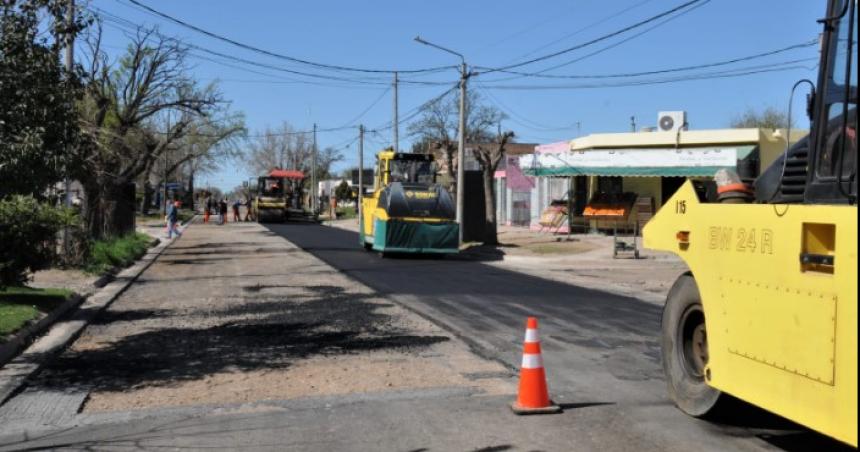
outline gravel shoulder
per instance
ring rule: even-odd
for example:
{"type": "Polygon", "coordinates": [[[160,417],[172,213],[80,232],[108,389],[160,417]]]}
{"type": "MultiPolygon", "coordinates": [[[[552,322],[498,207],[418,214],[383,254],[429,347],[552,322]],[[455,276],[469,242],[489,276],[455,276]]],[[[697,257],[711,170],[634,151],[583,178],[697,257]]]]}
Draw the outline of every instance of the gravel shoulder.
{"type": "Polygon", "coordinates": [[[476,357],[467,346],[432,323],[396,305],[257,224],[233,223],[224,226],[196,224],[187,230],[142,276],[30,385],[26,392],[55,391],[87,393],[82,409],[85,413],[206,404],[228,404],[302,397],[406,390],[410,389],[460,387],[485,394],[514,394],[514,377],[503,365],[476,357]]]}

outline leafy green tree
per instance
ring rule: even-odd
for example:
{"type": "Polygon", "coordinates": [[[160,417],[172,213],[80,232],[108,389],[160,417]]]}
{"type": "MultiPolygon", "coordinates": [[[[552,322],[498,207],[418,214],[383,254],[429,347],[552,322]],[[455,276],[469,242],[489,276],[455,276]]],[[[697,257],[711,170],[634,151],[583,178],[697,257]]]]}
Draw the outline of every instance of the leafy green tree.
{"type": "Polygon", "coordinates": [[[340,201],[347,201],[352,199],[352,191],[349,185],[346,180],[342,180],[340,184],[336,187],[335,192],[336,199],[340,201]]]}
{"type": "Polygon", "coordinates": [[[75,104],[80,88],[76,74],[67,74],[59,58],[62,41],[67,34],[77,32],[86,25],[80,16],[71,26],[65,23],[65,1],[53,0],[3,0],[0,12],[0,107],[0,198],[13,194],[27,194],[43,198],[47,188],[63,177],[68,162],[66,150],[78,143],[79,133],[75,104]]]}

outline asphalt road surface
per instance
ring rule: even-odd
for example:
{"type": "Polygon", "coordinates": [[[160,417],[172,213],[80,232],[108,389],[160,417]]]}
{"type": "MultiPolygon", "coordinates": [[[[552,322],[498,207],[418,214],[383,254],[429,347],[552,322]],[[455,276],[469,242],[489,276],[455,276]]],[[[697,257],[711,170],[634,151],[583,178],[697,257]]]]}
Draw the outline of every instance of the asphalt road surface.
{"type": "Polygon", "coordinates": [[[357,233],[340,229],[307,224],[271,224],[268,228],[348,275],[429,318],[468,341],[479,354],[502,361],[513,369],[519,365],[525,321],[528,315],[538,316],[551,396],[569,411],[577,411],[576,424],[560,431],[557,421],[547,435],[565,435],[575,444],[579,434],[582,440],[607,444],[607,449],[656,450],[682,449],[699,450],[830,450],[841,446],[825,437],[738,401],[717,420],[705,421],[691,418],[678,411],[667,398],[659,357],[660,307],[633,299],[504,270],[480,262],[451,258],[420,258],[409,256],[384,258],[360,248],[357,233]]]}

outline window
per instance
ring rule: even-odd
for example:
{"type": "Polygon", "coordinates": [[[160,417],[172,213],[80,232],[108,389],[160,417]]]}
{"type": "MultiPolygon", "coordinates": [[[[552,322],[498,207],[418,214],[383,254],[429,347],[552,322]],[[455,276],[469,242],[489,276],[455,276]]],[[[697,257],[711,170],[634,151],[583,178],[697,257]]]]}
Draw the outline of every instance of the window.
{"type": "Polygon", "coordinates": [[[399,182],[413,184],[433,184],[435,172],[431,160],[403,160],[395,159],[390,162],[390,182],[399,182]]]}
{"type": "Polygon", "coordinates": [[[261,194],[267,196],[278,196],[284,194],[284,188],[283,179],[277,178],[264,178],[262,182],[261,190],[261,194]]]}
{"type": "Polygon", "coordinates": [[[839,117],[843,114],[845,104],[840,102],[831,104],[828,111],[829,122],[821,151],[818,157],[817,167],[817,175],[822,178],[835,178],[839,172],[841,166],[842,180],[847,180],[854,171],[857,152],[856,121],[856,107],[852,107],[848,113],[848,121],[844,121],[839,117]]]}
{"type": "MultiPolygon", "coordinates": [[[[821,149],[817,157],[816,170],[817,176],[824,179],[832,179],[838,176],[844,180],[850,178],[855,169],[857,149],[856,125],[857,83],[857,58],[856,54],[857,26],[854,22],[856,11],[856,1],[850,5],[848,12],[836,24],[833,47],[831,54],[833,59],[830,76],[827,80],[826,101],[826,123],[822,123],[824,134],[821,143],[821,149]]],[[[838,9],[842,8],[844,4],[839,4],[838,9]]]]}

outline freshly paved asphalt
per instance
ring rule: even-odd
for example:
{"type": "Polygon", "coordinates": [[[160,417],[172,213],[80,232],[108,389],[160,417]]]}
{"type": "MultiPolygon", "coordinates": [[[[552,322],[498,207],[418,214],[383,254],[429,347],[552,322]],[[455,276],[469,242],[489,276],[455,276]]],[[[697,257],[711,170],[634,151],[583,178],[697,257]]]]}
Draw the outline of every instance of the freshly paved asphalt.
{"type": "Polygon", "coordinates": [[[660,450],[686,448],[702,450],[751,449],[823,450],[839,446],[827,438],[739,402],[716,421],[697,420],[682,414],[668,400],[659,359],[660,307],[637,300],[512,272],[478,262],[455,258],[429,259],[411,256],[382,258],[359,247],[357,234],[347,230],[307,224],[267,225],[271,231],[285,238],[341,271],[444,326],[470,342],[479,354],[502,361],[514,369],[519,365],[525,321],[530,314],[538,317],[551,395],[557,401],[584,412],[577,417],[579,424],[569,432],[586,432],[591,439],[603,437],[613,445],[617,440],[637,450],[660,450]]]}

